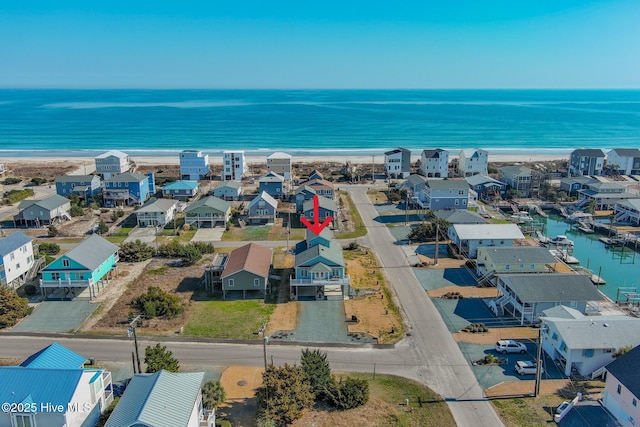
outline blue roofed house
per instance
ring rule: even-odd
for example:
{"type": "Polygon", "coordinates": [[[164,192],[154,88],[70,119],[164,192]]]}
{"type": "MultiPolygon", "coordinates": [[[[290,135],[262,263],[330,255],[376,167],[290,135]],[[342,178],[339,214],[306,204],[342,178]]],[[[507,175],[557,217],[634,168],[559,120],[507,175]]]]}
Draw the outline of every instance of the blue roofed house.
{"type": "Polygon", "coordinates": [[[76,195],[87,203],[93,198],[91,197],[98,195],[102,190],[100,177],[97,175],[63,175],[55,178],[56,192],[59,196],[68,197],[71,195],[76,195]]]}
{"type": "Polygon", "coordinates": [[[275,198],[282,198],[284,191],[284,183],[285,177],[274,172],[269,172],[258,179],[259,186],[258,193],[266,192],[271,196],[275,198]]]}
{"type": "MultiPolygon", "coordinates": [[[[327,217],[332,217],[332,220],[329,225],[333,227],[337,220],[338,209],[334,200],[322,196],[318,196],[318,217],[319,222],[323,222],[327,217]]],[[[302,215],[309,221],[313,223],[314,222],[315,210],[314,199],[306,200],[303,204],[303,208],[302,215]]]]}
{"type": "Polygon", "coordinates": [[[179,154],[180,168],[180,174],[182,179],[191,180],[198,180],[203,179],[210,173],[209,159],[208,155],[202,153],[202,151],[194,150],[184,150],[179,154]]]}
{"type": "Polygon", "coordinates": [[[12,404],[23,410],[0,412],[0,426],[15,427],[81,427],[94,426],[102,412],[112,403],[114,398],[111,373],[101,368],[83,368],[86,358],[55,342],[27,358],[20,366],[0,366],[0,402],[12,404]]]}
{"type": "Polygon", "coordinates": [[[171,183],[166,184],[162,189],[162,194],[164,198],[170,198],[185,201],[196,196],[199,190],[199,185],[200,185],[198,181],[189,181],[181,180],[179,181],[175,181],[171,183]]]}
{"type": "Polygon", "coordinates": [[[557,306],[544,311],[541,317],[542,325],[541,334],[543,350],[564,369],[564,374],[568,376],[574,373],[584,376],[588,376],[600,369],[614,360],[614,356],[620,349],[628,346],[633,347],[640,344],[640,319],[623,315],[607,315],[587,316],[575,309],[564,306],[557,306]]]}
{"type": "Polygon", "coordinates": [[[173,373],[163,370],[150,374],[138,374],[134,375],[106,423],[104,427],[213,427],[215,423],[215,411],[205,411],[203,407],[201,388],[204,378],[204,372],[173,373]]]}
{"type": "Polygon", "coordinates": [[[76,296],[76,289],[83,291],[88,288],[91,299],[100,290],[117,271],[118,253],[118,246],[95,234],[78,244],[48,265],[41,271],[40,288],[46,298],[48,290],[65,289],[65,297],[76,296]]]}
{"type": "Polygon", "coordinates": [[[164,226],[170,223],[175,217],[179,201],[171,199],[158,199],[146,204],[137,210],[135,211],[138,227],[154,226],[164,226]]]}
{"type": "Polygon", "coordinates": [[[242,188],[241,181],[235,181],[225,181],[218,185],[213,191],[214,196],[223,200],[229,201],[233,200],[235,201],[239,200],[242,193],[242,188]]]}
{"type": "Polygon", "coordinates": [[[155,174],[151,172],[145,175],[134,173],[126,173],[115,175],[104,181],[104,186],[103,197],[105,206],[109,207],[139,205],[143,205],[155,192],[155,174]]]}
{"type": "Polygon", "coordinates": [[[330,239],[330,232],[326,228],[318,236],[307,230],[306,239],[296,245],[296,251],[294,263],[294,276],[290,278],[290,293],[292,301],[302,298],[311,298],[322,300],[331,298],[342,299],[350,295],[350,278],[346,273],[342,247],[337,241],[330,239]]]}
{"type": "Polygon", "coordinates": [[[70,200],[65,197],[55,194],[42,199],[26,199],[21,201],[18,206],[18,214],[14,216],[14,222],[19,225],[32,226],[38,227],[51,224],[65,220],[70,220],[70,200]]]}
{"type": "Polygon", "coordinates": [[[18,287],[23,283],[30,279],[37,271],[37,267],[34,258],[32,241],[34,240],[20,231],[17,231],[0,240],[0,286],[6,286],[12,288],[18,287]]]}
{"type": "Polygon", "coordinates": [[[264,190],[250,202],[248,206],[247,218],[250,223],[274,223],[276,218],[278,203],[279,202],[266,192],[264,190]]]}
{"type": "Polygon", "coordinates": [[[112,150],[100,155],[95,158],[96,173],[102,176],[105,180],[110,178],[112,175],[117,174],[126,173],[135,168],[135,164],[126,153],[116,150],[112,150]]]}

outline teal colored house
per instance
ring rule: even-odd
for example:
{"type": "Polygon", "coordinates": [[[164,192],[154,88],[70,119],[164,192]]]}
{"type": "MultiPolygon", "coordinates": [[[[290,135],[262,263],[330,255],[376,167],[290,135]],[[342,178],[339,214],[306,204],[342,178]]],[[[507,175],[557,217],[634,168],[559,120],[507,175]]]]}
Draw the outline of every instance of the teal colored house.
{"type": "Polygon", "coordinates": [[[64,289],[64,298],[73,297],[88,288],[90,297],[93,298],[102,287],[107,283],[108,279],[114,276],[117,269],[118,253],[119,247],[98,235],[94,234],[80,243],[44,268],[41,273],[40,286],[43,296],[47,297],[47,290],[51,290],[50,294],[57,289],[64,289]]]}

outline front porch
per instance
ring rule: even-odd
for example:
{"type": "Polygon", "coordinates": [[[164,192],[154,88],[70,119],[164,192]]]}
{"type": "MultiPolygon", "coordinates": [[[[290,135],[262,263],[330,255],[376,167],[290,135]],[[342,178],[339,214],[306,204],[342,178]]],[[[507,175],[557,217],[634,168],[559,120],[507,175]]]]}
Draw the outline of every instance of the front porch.
{"type": "Polygon", "coordinates": [[[297,300],[301,297],[312,297],[318,300],[323,300],[332,297],[338,296],[342,299],[349,299],[350,289],[350,279],[347,274],[343,277],[316,278],[318,279],[306,278],[298,279],[290,277],[290,296],[292,300],[297,300]]]}

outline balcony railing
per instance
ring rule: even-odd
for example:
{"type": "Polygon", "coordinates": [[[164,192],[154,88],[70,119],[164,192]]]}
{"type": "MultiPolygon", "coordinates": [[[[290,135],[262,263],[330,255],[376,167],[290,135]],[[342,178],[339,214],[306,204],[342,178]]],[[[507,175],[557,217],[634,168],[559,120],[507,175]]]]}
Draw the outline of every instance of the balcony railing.
{"type": "Polygon", "coordinates": [[[301,278],[297,279],[292,277],[290,279],[290,286],[322,286],[329,285],[350,286],[350,276],[346,275],[341,278],[337,277],[327,278],[301,278]]]}
{"type": "Polygon", "coordinates": [[[48,280],[40,279],[40,287],[91,287],[94,283],[92,279],[75,279],[67,278],[65,279],[48,280]]]}
{"type": "Polygon", "coordinates": [[[199,423],[199,427],[214,427],[215,425],[215,410],[209,410],[205,409],[204,411],[203,409],[202,419],[200,419],[199,423]]]}

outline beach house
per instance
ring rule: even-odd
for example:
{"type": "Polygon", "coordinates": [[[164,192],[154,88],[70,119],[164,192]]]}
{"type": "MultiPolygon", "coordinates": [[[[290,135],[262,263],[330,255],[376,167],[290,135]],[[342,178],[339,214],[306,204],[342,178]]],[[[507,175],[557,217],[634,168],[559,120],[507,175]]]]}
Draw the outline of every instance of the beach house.
{"type": "Polygon", "coordinates": [[[148,203],[135,211],[138,227],[155,226],[163,227],[171,222],[174,218],[177,210],[178,202],[177,200],[161,198],[148,203]]]}
{"type": "Polygon", "coordinates": [[[213,191],[214,196],[227,201],[235,201],[239,200],[242,194],[242,186],[240,181],[227,181],[219,184],[213,191]]]}
{"type": "Polygon", "coordinates": [[[463,177],[479,174],[487,175],[488,171],[488,151],[481,149],[464,149],[460,151],[458,162],[458,168],[459,174],[463,177]]]}
{"type": "Polygon", "coordinates": [[[637,195],[626,192],[626,186],[613,182],[606,182],[596,181],[585,184],[584,188],[577,191],[578,199],[576,207],[580,209],[585,208],[591,201],[595,202],[595,210],[613,210],[615,205],[627,199],[634,199],[639,197],[637,195]]]}
{"type": "Polygon", "coordinates": [[[401,190],[403,189],[406,190],[408,194],[415,197],[419,197],[419,194],[425,189],[426,183],[427,178],[416,174],[412,174],[397,188],[401,190]]]}
{"type": "Polygon", "coordinates": [[[272,172],[284,177],[284,179],[288,181],[292,179],[292,156],[286,153],[282,152],[275,152],[267,157],[267,171],[272,172]]]}
{"type": "Polygon", "coordinates": [[[229,220],[231,213],[231,205],[229,202],[213,196],[207,196],[189,205],[185,210],[185,224],[190,225],[194,225],[199,228],[208,227],[214,228],[217,224],[224,226],[229,220]]]}
{"type": "Polygon", "coordinates": [[[465,178],[471,190],[475,191],[479,199],[487,202],[491,202],[498,198],[502,198],[505,194],[507,185],[503,182],[482,174],[476,174],[465,178]]]}
{"type": "Polygon", "coordinates": [[[209,160],[209,156],[197,150],[184,150],[179,154],[180,172],[181,179],[195,181],[206,178],[210,171],[209,160]]]}
{"type": "Polygon", "coordinates": [[[635,347],[634,349],[622,355],[606,366],[606,379],[605,388],[602,394],[602,401],[604,406],[617,420],[623,426],[634,426],[640,418],[640,406],[638,403],[640,399],[640,374],[637,367],[640,366],[640,347],[635,347]]]}
{"type": "Polygon", "coordinates": [[[28,279],[35,263],[32,243],[33,239],[20,231],[17,231],[7,236],[0,239],[0,286],[6,286],[10,288],[17,288],[28,279]]]}
{"type": "Polygon", "coordinates": [[[549,251],[547,248],[530,246],[515,246],[513,247],[480,247],[477,252],[476,267],[478,275],[477,281],[479,286],[491,284],[495,285],[495,279],[497,274],[540,273],[551,273],[556,271],[556,267],[559,262],[549,251]]]}
{"type": "Polygon", "coordinates": [[[542,347],[545,352],[564,369],[564,375],[578,374],[586,377],[612,362],[617,351],[625,347],[634,347],[640,344],[640,319],[633,317],[621,315],[609,315],[587,316],[575,309],[565,306],[557,306],[552,308],[545,310],[540,318],[542,322],[541,331],[542,347]]]}
{"type": "Polygon", "coordinates": [[[279,198],[283,197],[284,191],[284,185],[285,177],[274,172],[269,172],[258,179],[259,187],[258,189],[259,193],[266,192],[271,196],[275,198],[279,198]]]}
{"type": "Polygon", "coordinates": [[[295,191],[296,212],[302,212],[304,202],[308,200],[312,200],[315,195],[316,195],[316,191],[312,188],[304,185],[298,187],[295,191]]]}
{"type": "Polygon", "coordinates": [[[110,372],[102,368],[84,368],[84,363],[88,359],[55,342],[45,348],[30,356],[18,366],[0,366],[0,401],[10,407],[17,407],[15,411],[4,410],[0,412],[0,426],[13,427],[79,427],[94,426],[100,416],[113,401],[114,393],[110,372]]]}
{"type": "Polygon", "coordinates": [[[617,224],[625,224],[627,223],[631,225],[640,226],[640,199],[636,198],[634,199],[630,199],[624,200],[617,202],[614,206],[614,222],[617,224]]]}
{"type": "Polygon", "coordinates": [[[385,152],[384,155],[385,171],[388,176],[394,178],[406,178],[411,173],[411,151],[404,148],[398,148],[385,152]]]}
{"type": "Polygon", "coordinates": [[[247,171],[247,166],[245,162],[245,155],[244,151],[223,151],[223,162],[222,181],[241,181],[247,171]]]}
{"type": "Polygon", "coordinates": [[[319,236],[307,231],[305,242],[297,244],[294,265],[294,275],[290,279],[290,296],[292,300],[298,300],[302,298],[312,298],[318,300],[332,298],[341,299],[348,298],[350,291],[350,278],[345,271],[345,264],[341,246],[336,240],[328,240],[330,235],[327,230],[323,236],[322,232],[319,236]]]}
{"type": "Polygon", "coordinates": [[[546,274],[499,274],[497,281],[497,298],[489,302],[489,308],[498,316],[506,315],[518,319],[521,325],[534,323],[538,322],[544,310],[560,305],[573,308],[583,313],[587,312],[587,304],[593,302],[597,303],[603,300],[603,296],[592,283],[588,276],[581,274],[548,273],[546,274]]]}
{"type": "MultiPolygon", "coordinates": [[[[337,206],[334,200],[322,196],[318,196],[318,221],[323,223],[327,217],[332,217],[332,221],[330,223],[331,228],[336,224],[338,211],[337,206]]],[[[315,210],[314,199],[303,201],[302,216],[312,223],[316,222],[315,218],[315,210]]]]}
{"type": "Polygon", "coordinates": [[[155,176],[154,172],[147,173],[146,175],[128,172],[114,175],[104,181],[104,188],[103,195],[104,205],[107,207],[142,205],[155,193],[155,176]]]}
{"type": "Polygon", "coordinates": [[[473,224],[452,224],[448,230],[448,236],[461,253],[471,258],[476,258],[478,249],[484,247],[514,246],[515,242],[524,240],[524,236],[516,224],[487,224],[480,226],[473,224]]]}
{"type": "Polygon", "coordinates": [[[500,180],[508,185],[508,188],[516,192],[518,197],[531,197],[532,193],[532,190],[539,188],[540,182],[539,174],[530,168],[523,165],[507,165],[499,168],[499,172],[500,180]]]}
{"type": "Polygon", "coordinates": [[[569,172],[573,175],[585,175],[587,176],[602,175],[604,165],[605,155],[601,149],[576,149],[570,154],[569,167],[569,172]]]}
{"type": "Polygon", "coordinates": [[[417,195],[414,192],[414,200],[423,208],[434,210],[445,209],[467,209],[469,200],[469,185],[464,179],[427,179],[423,188],[417,195]]]}
{"type": "Polygon", "coordinates": [[[43,296],[48,296],[48,291],[64,290],[64,298],[76,297],[78,293],[88,289],[90,298],[95,296],[117,272],[118,252],[119,247],[96,234],[94,234],[76,245],[71,249],[45,267],[41,272],[40,286],[43,296]]]}
{"type": "Polygon", "coordinates": [[[272,249],[253,243],[251,243],[234,250],[230,253],[220,277],[222,284],[223,299],[227,298],[229,292],[234,291],[241,291],[244,300],[247,296],[254,297],[265,298],[267,292],[269,276],[271,268],[273,254],[272,249]]]}
{"type": "Polygon", "coordinates": [[[204,409],[201,389],[205,372],[183,372],[175,373],[164,370],[149,374],[136,374],[132,377],[118,403],[104,425],[110,427],[215,427],[215,411],[204,409]]]}
{"type": "Polygon", "coordinates": [[[321,173],[314,170],[310,175],[308,179],[304,181],[299,183],[299,186],[306,186],[311,188],[315,191],[317,195],[326,197],[327,198],[333,199],[334,195],[334,187],[333,183],[325,179],[321,173]]]}
{"type": "Polygon", "coordinates": [[[69,213],[71,205],[70,200],[65,197],[55,194],[43,199],[26,199],[21,201],[18,206],[18,214],[14,216],[14,223],[19,225],[39,227],[52,224],[58,222],[71,219],[69,213]]]}
{"type": "Polygon", "coordinates": [[[455,209],[443,209],[431,212],[436,217],[444,220],[451,224],[486,224],[487,220],[480,215],[475,212],[467,210],[455,209]]]}
{"type": "Polygon", "coordinates": [[[162,194],[164,198],[170,198],[179,200],[186,201],[197,196],[199,191],[199,187],[200,185],[198,181],[179,180],[166,184],[162,189],[162,194]]]}
{"type": "Polygon", "coordinates": [[[126,153],[116,150],[112,150],[95,157],[96,174],[100,175],[106,180],[115,174],[120,174],[135,170],[135,164],[126,153]]]}
{"type": "Polygon", "coordinates": [[[640,175],[640,148],[615,148],[607,152],[605,168],[609,174],[622,175],[640,175]]]}
{"type": "Polygon", "coordinates": [[[55,177],[56,194],[64,197],[68,197],[71,195],[76,195],[87,204],[91,202],[93,197],[99,195],[102,190],[101,181],[99,175],[64,175],[55,177]]]}
{"type": "Polygon", "coordinates": [[[264,190],[249,203],[247,210],[247,218],[250,224],[261,224],[274,223],[276,218],[277,213],[278,201],[266,192],[264,190]]]}
{"type": "Polygon", "coordinates": [[[579,190],[584,189],[587,184],[599,182],[595,179],[587,176],[572,176],[570,177],[562,178],[560,181],[560,189],[565,191],[569,196],[575,196],[579,190]]]}
{"type": "Polygon", "coordinates": [[[420,172],[424,177],[431,178],[446,178],[449,174],[448,170],[449,164],[449,151],[438,148],[436,149],[430,149],[422,151],[420,159],[420,172]]]}

